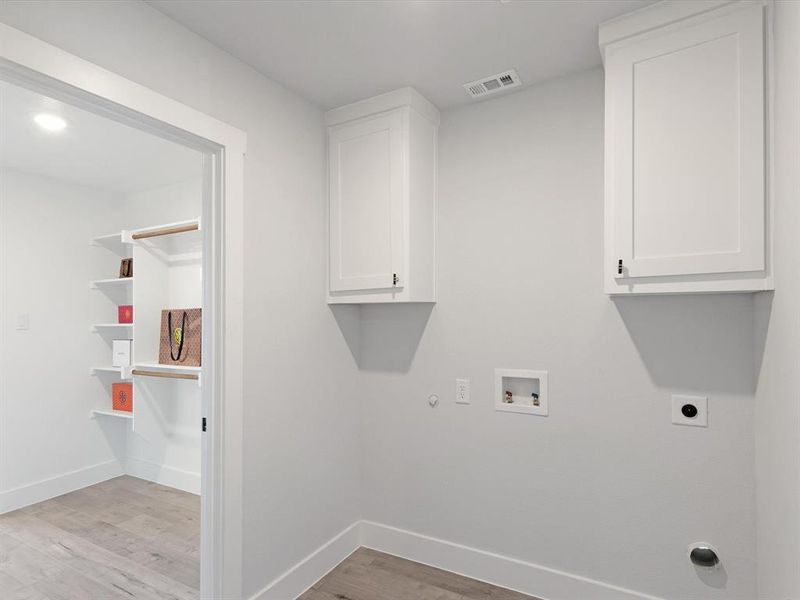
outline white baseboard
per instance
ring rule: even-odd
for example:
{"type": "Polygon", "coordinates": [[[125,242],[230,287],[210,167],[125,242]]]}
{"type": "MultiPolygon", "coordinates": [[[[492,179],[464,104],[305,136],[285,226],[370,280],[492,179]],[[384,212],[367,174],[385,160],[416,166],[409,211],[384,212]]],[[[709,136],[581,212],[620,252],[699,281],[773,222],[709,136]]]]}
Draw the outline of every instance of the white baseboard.
{"type": "Polygon", "coordinates": [[[197,473],[134,458],[127,457],[125,461],[125,474],[198,495],[201,493],[201,475],[197,473]]]}
{"type": "Polygon", "coordinates": [[[427,536],[368,521],[361,521],[361,538],[363,546],[442,569],[547,600],[663,600],[656,597],[573,574],[427,536]]]}
{"type": "Polygon", "coordinates": [[[356,522],[320,547],[269,584],[259,592],[252,596],[250,600],[289,600],[294,599],[301,595],[352,553],[360,546],[360,536],[361,522],[356,522]]]}
{"type": "Polygon", "coordinates": [[[6,491],[0,492],[0,515],[74,491],[125,474],[118,460],[112,460],[101,463],[6,491]]]}
{"type": "Polygon", "coordinates": [[[289,600],[297,598],[360,546],[391,554],[547,600],[664,600],[657,597],[577,575],[385,525],[367,521],[359,521],[344,530],[250,598],[250,600],[289,600]]]}

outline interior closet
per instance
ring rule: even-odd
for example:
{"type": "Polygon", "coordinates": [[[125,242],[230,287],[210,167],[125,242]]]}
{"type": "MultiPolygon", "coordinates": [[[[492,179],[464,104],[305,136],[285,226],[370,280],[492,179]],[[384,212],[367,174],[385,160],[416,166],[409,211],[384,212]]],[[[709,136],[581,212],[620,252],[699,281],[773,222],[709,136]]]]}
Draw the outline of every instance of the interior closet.
{"type": "MultiPolygon", "coordinates": [[[[185,345],[188,338],[175,330],[185,331],[187,314],[196,320],[202,309],[202,233],[200,218],[130,229],[94,237],[90,243],[107,254],[107,274],[131,258],[134,275],[94,280],[90,285],[108,301],[92,328],[108,346],[109,363],[91,367],[91,373],[97,377],[105,394],[91,411],[92,417],[122,419],[130,424],[125,433],[126,471],[130,474],[195,493],[200,493],[200,454],[202,366],[194,364],[200,347],[189,350],[185,345]],[[115,406],[115,389],[124,394],[127,386],[115,387],[115,383],[128,383],[133,395],[132,407],[115,406]],[[125,349],[120,353],[115,352],[115,343],[125,349]]],[[[200,182],[190,182],[164,190],[148,190],[140,195],[174,196],[186,211],[199,210],[200,182]]],[[[136,213],[142,198],[134,198],[131,208],[136,213]]],[[[143,221],[151,211],[148,206],[137,218],[143,221]]]]}
{"type": "Polygon", "coordinates": [[[0,155],[0,314],[3,330],[0,359],[0,515],[23,514],[17,510],[34,505],[44,527],[66,527],[60,534],[80,535],[58,521],[65,513],[87,533],[98,533],[91,543],[140,565],[117,568],[117,572],[131,572],[140,567],[159,572],[154,577],[176,597],[195,597],[199,586],[202,406],[203,364],[203,214],[207,162],[204,153],[14,84],[0,81],[0,128],[3,136],[0,155]],[[138,545],[142,551],[125,556],[125,549],[138,545]]]}

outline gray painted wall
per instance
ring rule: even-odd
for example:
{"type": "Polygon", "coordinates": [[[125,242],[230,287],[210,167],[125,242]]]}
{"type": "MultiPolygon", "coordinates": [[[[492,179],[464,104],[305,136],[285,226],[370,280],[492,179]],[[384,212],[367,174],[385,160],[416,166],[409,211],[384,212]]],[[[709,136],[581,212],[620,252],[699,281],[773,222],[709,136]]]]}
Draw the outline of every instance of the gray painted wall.
{"type": "Polygon", "coordinates": [[[760,370],[755,411],[758,506],[758,579],[760,600],[780,600],[800,598],[800,366],[800,242],[797,235],[800,230],[800,62],[800,2],[780,1],[775,6],[774,83],[775,87],[773,188],[775,233],[775,295],[760,295],[757,299],[756,346],[762,348],[763,355],[757,366],[760,370]]]}
{"type": "Polygon", "coordinates": [[[603,73],[595,69],[495,100],[444,112],[440,129],[437,264],[438,302],[431,312],[423,307],[364,307],[361,334],[361,366],[366,380],[363,407],[365,515],[368,519],[667,598],[752,600],[756,596],[753,401],[754,385],[753,296],[726,295],[608,299],[602,288],[603,188],[603,73]],[[493,411],[493,369],[499,367],[549,370],[550,416],[546,418],[493,411]],[[685,392],[709,396],[710,428],[672,426],[670,394],[685,392]],[[724,558],[726,570],[703,582],[687,559],[687,545],[700,539],[715,544],[724,558]],[[455,405],[455,378],[471,379],[472,405],[455,405]],[[426,402],[428,393],[440,394],[441,406],[432,410],[426,402]]]}

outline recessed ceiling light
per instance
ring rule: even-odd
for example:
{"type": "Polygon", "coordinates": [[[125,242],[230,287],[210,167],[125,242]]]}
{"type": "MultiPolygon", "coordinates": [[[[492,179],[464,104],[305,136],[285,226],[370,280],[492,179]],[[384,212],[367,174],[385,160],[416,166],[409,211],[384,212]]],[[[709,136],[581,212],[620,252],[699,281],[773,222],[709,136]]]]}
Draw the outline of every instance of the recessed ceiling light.
{"type": "Polygon", "coordinates": [[[34,116],[34,120],[39,127],[44,130],[50,132],[55,132],[60,131],[66,128],[67,122],[59,116],[47,113],[41,113],[34,116]]]}

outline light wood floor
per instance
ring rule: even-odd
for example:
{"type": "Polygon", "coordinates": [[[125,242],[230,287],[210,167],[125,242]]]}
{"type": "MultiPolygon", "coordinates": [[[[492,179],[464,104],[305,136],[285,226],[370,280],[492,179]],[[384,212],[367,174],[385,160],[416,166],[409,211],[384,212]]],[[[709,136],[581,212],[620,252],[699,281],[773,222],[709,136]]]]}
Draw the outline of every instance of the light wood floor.
{"type": "Polygon", "coordinates": [[[538,600],[533,597],[478,581],[452,573],[361,547],[297,600],[538,600]]]}
{"type": "Polygon", "coordinates": [[[183,492],[127,476],[123,476],[10,513],[0,516],[0,599],[6,600],[196,600],[199,594],[200,512],[199,496],[183,492]]]}
{"type": "MultiPolygon", "coordinates": [[[[197,600],[199,587],[200,519],[199,497],[135,478],[124,476],[0,516],[0,600],[197,600]]],[[[297,600],[537,600],[532,597],[431,567],[361,547],[297,600]]]]}

